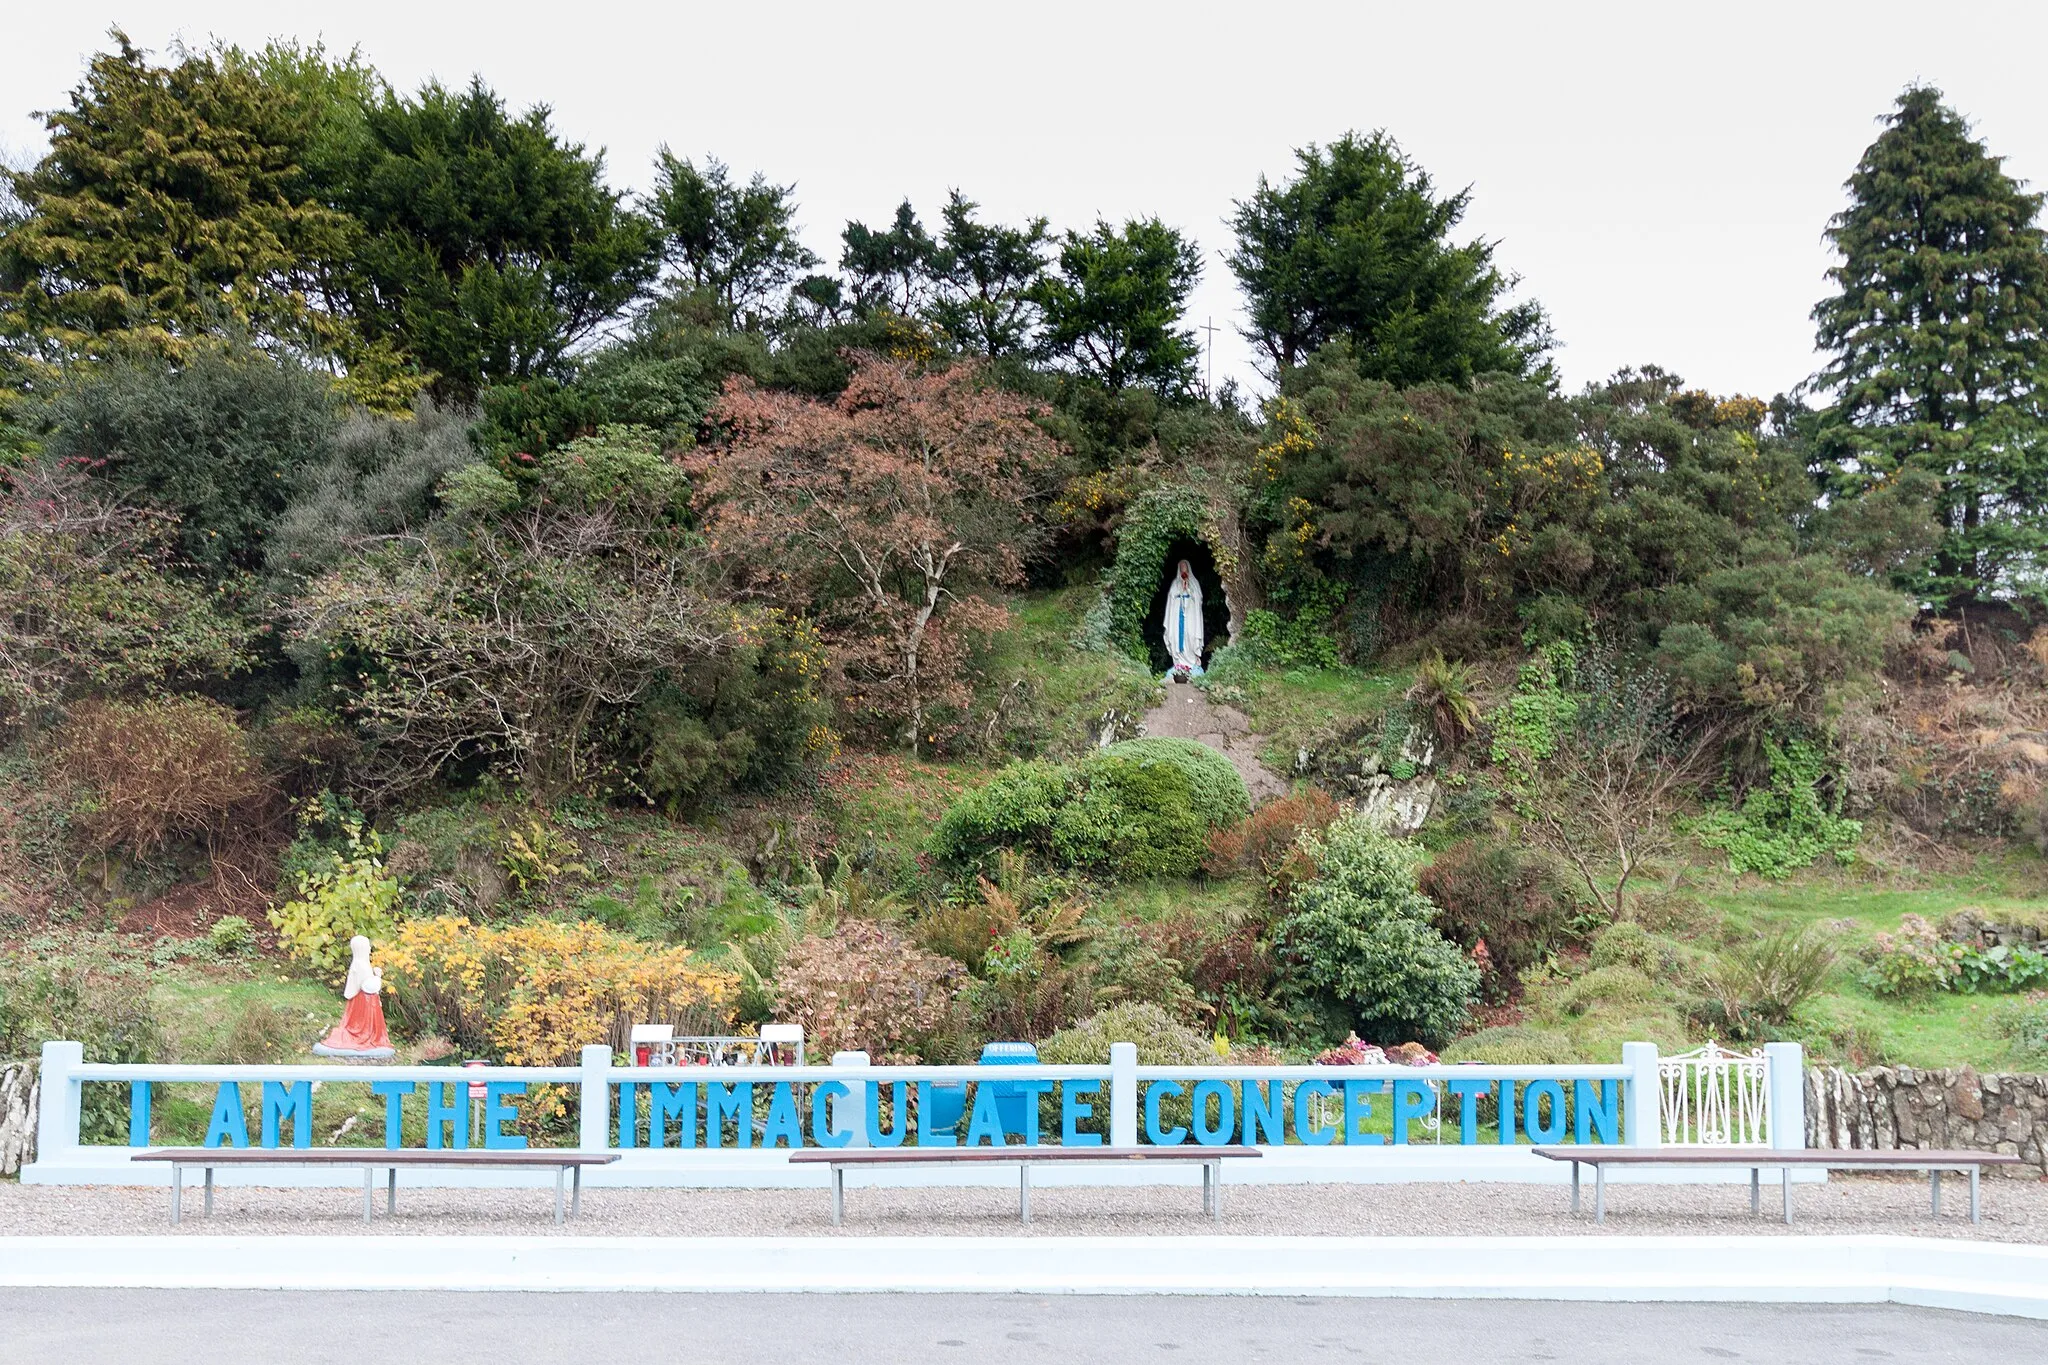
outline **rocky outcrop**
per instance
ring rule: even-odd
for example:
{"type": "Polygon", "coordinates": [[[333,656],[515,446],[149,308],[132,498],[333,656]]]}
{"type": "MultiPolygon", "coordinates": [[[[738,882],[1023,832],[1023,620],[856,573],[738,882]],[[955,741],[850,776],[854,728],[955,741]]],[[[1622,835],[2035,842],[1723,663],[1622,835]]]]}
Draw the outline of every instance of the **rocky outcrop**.
{"type": "Polygon", "coordinates": [[[36,1063],[24,1061],[0,1064],[0,1175],[13,1175],[34,1158],[38,1092],[36,1063]]]}
{"type": "Polygon", "coordinates": [[[1818,1148],[1887,1150],[1945,1148],[2004,1152],[2021,1156],[2028,1165],[2006,1170],[2033,1178],[2048,1176],[2048,1075],[2003,1073],[1983,1075],[1967,1067],[1943,1069],[1881,1068],[1854,1073],[1837,1068],[1809,1068],[1806,1075],[1807,1145],[1818,1148]]]}

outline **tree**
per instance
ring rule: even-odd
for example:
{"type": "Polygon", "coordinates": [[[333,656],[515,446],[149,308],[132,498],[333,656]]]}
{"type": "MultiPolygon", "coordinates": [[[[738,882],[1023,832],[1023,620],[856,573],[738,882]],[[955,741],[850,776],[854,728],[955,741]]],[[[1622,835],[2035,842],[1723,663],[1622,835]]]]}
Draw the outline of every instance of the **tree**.
{"type": "Polygon", "coordinates": [[[758,615],[711,601],[698,584],[698,540],[686,526],[690,490],[685,475],[637,432],[613,429],[505,468],[479,463],[463,466],[442,482],[445,517],[432,525],[374,541],[312,583],[290,606],[297,633],[310,652],[353,671],[338,682],[345,706],[371,742],[367,779],[386,794],[432,780],[454,761],[493,761],[545,796],[590,786],[603,766],[598,730],[656,693],[664,683],[745,642],[764,628],[758,615]]]}
{"type": "Polygon", "coordinates": [[[1235,205],[1236,248],[1227,259],[1247,299],[1251,324],[1245,332],[1284,373],[1333,340],[1347,340],[1363,375],[1399,386],[1441,381],[1459,384],[1488,371],[1527,375],[1552,345],[1545,317],[1535,303],[1503,306],[1513,282],[1493,265],[1494,244],[1477,239],[1459,246],[1448,239],[1469,206],[1469,189],[1440,199],[1430,178],[1382,131],[1365,137],[1349,132],[1325,149],[1313,144],[1296,152],[1298,175],[1282,188],[1260,179],[1252,197],[1235,205]]]}
{"type": "Polygon", "coordinates": [[[735,573],[748,588],[800,606],[817,605],[839,657],[856,706],[886,718],[914,753],[934,741],[933,704],[965,705],[963,633],[1000,623],[1002,613],[973,592],[1022,582],[1024,558],[1038,536],[1029,507],[1052,470],[1058,447],[1033,423],[1034,409],[1016,396],[989,387],[971,364],[921,373],[907,365],[864,356],[841,397],[829,404],[760,389],[744,379],[731,380],[713,419],[734,433],[727,447],[700,461],[700,501],[713,547],[735,561],[735,573]]]}
{"type": "Polygon", "coordinates": [[[661,239],[653,222],[621,205],[623,196],[603,184],[603,157],[557,139],[543,105],[514,118],[479,78],[459,93],[430,82],[413,98],[389,93],[365,111],[363,134],[336,190],[340,203],[360,221],[364,235],[344,285],[350,307],[368,339],[387,341],[432,375],[439,395],[467,400],[483,385],[556,372],[575,346],[621,313],[655,276],[661,239]]]}
{"type": "Polygon", "coordinates": [[[1044,311],[1044,348],[1049,355],[1098,380],[1111,391],[1142,384],[1165,396],[1185,390],[1193,381],[1199,349],[1192,331],[1180,327],[1187,298],[1200,276],[1202,262],[1196,245],[1155,218],[1129,221],[1120,230],[1101,220],[1090,233],[1068,232],[1058,254],[1057,273],[1045,280],[1038,294],[1044,311]]]}
{"type": "Polygon", "coordinates": [[[2048,257],[2038,219],[2043,197],[2023,191],[1932,86],[1908,88],[1847,182],[1851,204],[1831,221],[1827,236],[1842,260],[1829,274],[1840,291],[1816,306],[1817,344],[1832,357],[1812,383],[1832,395],[1817,434],[1824,472],[1839,497],[1878,492],[1915,473],[1933,478],[1943,537],[1930,565],[1905,583],[1927,600],[1950,607],[2021,591],[2048,548],[2048,524],[2039,516],[2048,494],[2048,418],[2041,389],[2043,364],[2048,362],[2048,257]]]}
{"type": "Polygon", "coordinates": [[[726,164],[708,157],[702,170],[663,147],[657,156],[657,186],[648,206],[663,235],[663,258],[676,273],[678,285],[715,298],[729,330],[759,330],[783,291],[821,260],[798,240],[792,185],[775,185],[758,171],[747,184],[735,183],[726,164]]]}
{"type": "MultiPolygon", "coordinates": [[[[859,221],[850,221],[844,230],[840,268],[851,294],[846,303],[855,319],[886,311],[908,319],[922,314],[935,296],[940,248],[918,219],[908,198],[898,206],[892,224],[884,230],[871,229],[859,221]]],[[[818,289],[820,303],[829,291],[837,304],[837,292],[818,289]]]]}
{"type": "Polygon", "coordinates": [[[943,288],[931,309],[931,318],[964,348],[991,359],[1025,352],[1038,314],[1038,291],[1046,266],[1045,252],[1051,240],[1045,217],[1030,219],[1020,229],[979,222],[975,216],[979,206],[954,190],[942,212],[943,226],[938,268],[943,288]]]}
{"type": "Polygon", "coordinates": [[[84,689],[120,692],[234,673],[248,662],[246,631],[203,586],[170,573],[175,520],[126,505],[76,468],[42,462],[6,472],[0,479],[0,725],[18,724],[63,703],[84,689]]]}
{"type": "Polygon", "coordinates": [[[339,426],[339,414],[327,378],[291,361],[238,345],[208,343],[175,364],[149,354],[121,354],[101,365],[80,368],[41,406],[47,456],[75,463],[123,494],[177,515],[179,545],[186,559],[216,575],[261,567],[269,528],[287,502],[299,467],[326,459],[339,426]]]}
{"type": "Polygon", "coordinates": [[[7,172],[21,209],[0,245],[12,330],[39,334],[69,349],[101,351],[111,338],[179,351],[194,338],[240,332],[323,353],[346,347],[348,326],[309,296],[318,267],[343,255],[351,228],[346,214],[323,202],[299,161],[313,131],[308,112],[234,51],[178,52],[175,64],[156,67],[117,29],[114,50],[94,55],[67,108],[44,114],[51,141],[50,152],[26,173],[7,172]]]}

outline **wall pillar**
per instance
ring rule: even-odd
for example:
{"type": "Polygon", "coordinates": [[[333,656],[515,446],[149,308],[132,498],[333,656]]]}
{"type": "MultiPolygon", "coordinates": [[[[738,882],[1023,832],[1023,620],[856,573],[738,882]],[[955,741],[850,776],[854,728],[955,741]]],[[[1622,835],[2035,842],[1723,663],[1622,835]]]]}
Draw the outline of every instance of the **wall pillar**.
{"type": "Polygon", "coordinates": [[[606,1045],[588,1045],[581,1049],[581,1064],[578,1149],[586,1151],[605,1151],[611,1148],[611,1087],[606,1075],[612,1063],[612,1049],[606,1045]]]}
{"type": "Polygon", "coordinates": [[[1806,1092],[1803,1049],[1799,1043],[1775,1042],[1765,1044],[1768,1121],[1767,1140],[1771,1148],[1781,1150],[1803,1149],[1806,1144],[1805,1096],[1806,1092]]]}
{"type": "Polygon", "coordinates": [[[1661,1090],[1658,1072],[1659,1054],[1656,1045],[1644,1042],[1630,1042],[1623,1045],[1623,1063],[1629,1070],[1623,1101],[1625,1144],[1632,1147],[1654,1148],[1661,1146],[1660,1116],[1661,1090]]]}
{"type": "Polygon", "coordinates": [[[1110,1111],[1110,1142],[1113,1147],[1127,1148],[1137,1146],[1138,1119],[1137,1052],[1134,1042],[1116,1042],[1111,1044],[1110,1111]]]}

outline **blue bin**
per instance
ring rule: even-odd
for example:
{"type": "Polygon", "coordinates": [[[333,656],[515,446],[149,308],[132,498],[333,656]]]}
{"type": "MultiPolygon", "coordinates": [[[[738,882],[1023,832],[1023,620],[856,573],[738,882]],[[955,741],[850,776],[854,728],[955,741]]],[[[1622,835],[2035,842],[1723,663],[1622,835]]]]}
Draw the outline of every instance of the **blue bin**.
{"type": "MultiPolygon", "coordinates": [[[[1006,1135],[1025,1136],[1034,1117],[1029,1111],[1036,1097],[1019,1083],[986,1083],[994,1094],[998,1118],[1006,1135]]],[[[982,1066],[1031,1065],[1038,1061],[1035,1045],[1028,1042],[994,1042],[984,1045],[979,1060],[982,1066]]]]}

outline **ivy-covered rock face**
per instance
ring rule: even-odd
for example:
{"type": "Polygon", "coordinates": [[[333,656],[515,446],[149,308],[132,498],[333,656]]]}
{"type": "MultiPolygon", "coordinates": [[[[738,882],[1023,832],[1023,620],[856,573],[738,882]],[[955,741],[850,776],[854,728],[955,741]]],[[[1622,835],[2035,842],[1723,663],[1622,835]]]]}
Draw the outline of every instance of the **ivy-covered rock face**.
{"type": "Polygon", "coordinates": [[[1119,534],[1117,557],[1105,578],[1104,591],[1110,608],[1112,644],[1138,661],[1149,663],[1148,628],[1153,600],[1168,571],[1168,556],[1176,541],[1196,541],[1210,548],[1218,574],[1227,585],[1236,569],[1235,555],[1223,541],[1212,491],[1184,484],[1162,486],[1147,491],[1131,504],[1119,534]]]}

